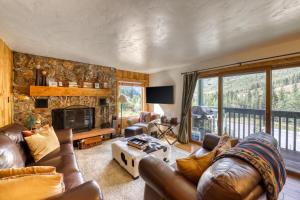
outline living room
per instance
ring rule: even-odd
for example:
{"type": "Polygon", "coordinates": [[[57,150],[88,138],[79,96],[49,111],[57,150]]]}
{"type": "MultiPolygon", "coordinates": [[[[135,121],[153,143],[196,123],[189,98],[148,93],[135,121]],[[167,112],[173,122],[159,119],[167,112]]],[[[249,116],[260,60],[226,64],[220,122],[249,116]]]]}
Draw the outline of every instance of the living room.
{"type": "Polygon", "coordinates": [[[164,199],[299,199],[300,180],[300,2],[291,0],[233,1],[172,1],[134,1],[97,0],[87,1],[72,0],[60,1],[12,1],[0,1],[0,199],[103,199],[107,200],[164,199]]]}

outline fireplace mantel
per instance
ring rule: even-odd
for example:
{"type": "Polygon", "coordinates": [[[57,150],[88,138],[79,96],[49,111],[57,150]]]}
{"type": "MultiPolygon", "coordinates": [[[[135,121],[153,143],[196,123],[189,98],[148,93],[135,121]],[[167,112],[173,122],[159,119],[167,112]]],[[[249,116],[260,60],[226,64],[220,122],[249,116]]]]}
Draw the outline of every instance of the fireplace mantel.
{"type": "Polygon", "coordinates": [[[58,87],[38,86],[30,86],[30,96],[37,96],[41,97],[48,96],[101,96],[106,97],[111,95],[111,90],[109,89],[104,89],[84,88],[80,88],[62,87],[58,87]]]}

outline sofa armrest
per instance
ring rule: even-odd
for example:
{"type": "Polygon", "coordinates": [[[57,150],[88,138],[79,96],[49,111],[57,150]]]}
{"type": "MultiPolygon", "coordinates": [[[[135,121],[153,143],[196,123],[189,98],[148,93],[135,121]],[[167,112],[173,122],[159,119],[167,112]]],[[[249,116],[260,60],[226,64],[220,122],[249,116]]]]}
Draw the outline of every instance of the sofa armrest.
{"type": "Polygon", "coordinates": [[[98,185],[95,181],[90,181],[83,184],[69,190],[65,192],[55,196],[48,198],[48,200],[83,200],[81,199],[88,200],[103,200],[103,195],[98,185]]]}
{"type": "Polygon", "coordinates": [[[139,166],[139,172],[141,176],[145,181],[146,185],[150,187],[161,196],[167,199],[180,200],[184,199],[195,200],[197,199],[197,194],[196,185],[194,185],[176,172],[163,161],[156,158],[152,156],[147,156],[140,161],[139,166]]]}
{"type": "Polygon", "coordinates": [[[139,117],[129,117],[128,119],[127,117],[127,122],[128,126],[131,126],[139,122],[139,117]]]}
{"type": "Polygon", "coordinates": [[[61,144],[72,143],[73,141],[73,136],[72,129],[62,129],[60,130],[55,130],[57,136],[60,143],[61,144]]]}

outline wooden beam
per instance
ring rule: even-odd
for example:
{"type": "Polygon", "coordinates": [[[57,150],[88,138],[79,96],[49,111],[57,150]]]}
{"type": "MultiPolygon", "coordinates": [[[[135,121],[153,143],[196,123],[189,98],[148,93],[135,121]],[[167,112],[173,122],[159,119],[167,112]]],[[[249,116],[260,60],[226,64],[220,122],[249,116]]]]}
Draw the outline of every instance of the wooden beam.
{"type": "Polygon", "coordinates": [[[109,89],[102,89],[84,88],[80,88],[62,87],[58,87],[38,86],[30,86],[30,96],[41,96],[39,97],[46,96],[103,96],[105,97],[111,95],[111,90],[109,89]]]}
{"type": "Polygon", "coordinates": [[[272,71],[271,67],[267,67],[269,68],[266,68],[266,110],[265,115],[266,123],[265,132],[271,134],[271,130],[272,114],[272,71]]]}
{"type": "Polygon", "coordinates": [[[207,77],[230,75],[240,74],[252,72],[263,72],[267,69],[265,68],[277,69],[281,69],[285,68],[296,67],[300,65],[300,56],[292,56],[294,57],[290,57],[272,60],[241,65],[237,65],[229,67],[217,69],[208,69],[205,71],[201,71],[198,73],[200,78],[207,77]]]}

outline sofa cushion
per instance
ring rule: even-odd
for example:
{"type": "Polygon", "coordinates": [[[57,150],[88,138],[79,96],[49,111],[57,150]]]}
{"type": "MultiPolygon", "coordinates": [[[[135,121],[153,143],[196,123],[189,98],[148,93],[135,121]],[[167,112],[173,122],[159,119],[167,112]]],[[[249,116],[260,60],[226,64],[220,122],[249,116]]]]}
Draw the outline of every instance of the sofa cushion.
{"type": "Polygon", "coordinates": [[[32,136],[25,137],[25,139],[29,147],[31,154],[34,158],[35,162],[39,161],[40,159],[44,157],[51,152],[58,148],[59,148],[60,144],[56,135],[54,131],[53,127],[45,126],[43,127],[35,130],[35,134],[31,135],[32,136]]]}
{"type": "Polygon", "coordinates": [[[9,199],[19,200],[28,199],[45,199],[50,197],[61,193],[65,191],[63,182],[63,178],[62,174],[54,173],[49,173],[45,174],[28,174],[8,177],[0,179],[0,200],[9,199]]]}
{"type": "Polygon", "coordinates": [[[141,112],[140,115],[140,122],[142,122],[147,123],[151,121],[151,113],[149,112],[141,112]]]}
{"type": "Polygon", "coordinates": [[[224,158],[217,161],[210,166],[202,175],[200,179],[197,187],[198,197],[200,199],[207,199],[222,200],[225,198],[222,194],[226,194],[226,199],[245,199],[256,187],[261,181],[261,177],[255,168],[254,168],[246,162],[236,158],[224,158]]]}
{"type": "Polygon", "coordinates": [[[11,140],[8,136],[4,135],[0,135],[0,169],[7,168],[11,168],[24,167],[25,165],[25,158],[24,158],[22,150],[20,150],[19,146],[11,140]]]}
{"type": "Polygon", "coordinates": [[[52,173],[56,173],[56,171],[55,167],[49,166],[31,166],[31,167],[13,168],[0,169],[0,178],[2,178],[6,177],[19,175],[34,174],[39,174],[52,173]]]}

